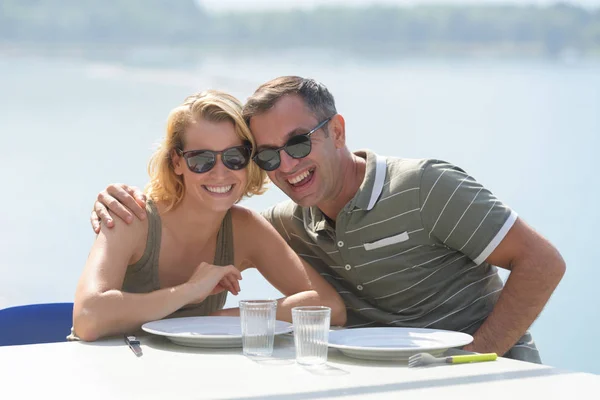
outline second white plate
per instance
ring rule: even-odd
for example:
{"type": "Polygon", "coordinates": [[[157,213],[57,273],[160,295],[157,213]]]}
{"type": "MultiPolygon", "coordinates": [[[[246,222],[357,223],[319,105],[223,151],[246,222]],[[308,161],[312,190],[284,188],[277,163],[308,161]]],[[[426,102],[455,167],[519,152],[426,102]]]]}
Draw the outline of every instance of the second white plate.
{"type": "Polygon", "coordinates": [[[451,348],[462,347],[472,342],[473,336],[463,333],[444,330],[394,327],[382,327],[380,328],[359,328],[330,331],[329,336],[329,346],[337,349],[348,356],[356,358],[374,360],[400,360],[404,361],[414,354],[424,352],[437,356],[451,348]]]}

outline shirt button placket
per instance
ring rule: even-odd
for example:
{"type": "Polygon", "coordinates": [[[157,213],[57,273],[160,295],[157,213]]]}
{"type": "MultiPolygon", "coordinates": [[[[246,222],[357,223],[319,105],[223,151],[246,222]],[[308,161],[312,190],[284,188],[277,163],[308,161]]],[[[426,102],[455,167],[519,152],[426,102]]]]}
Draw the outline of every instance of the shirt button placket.
{"type": "MultiPolygon", "coordinates": [[[[345,251],[345,243],[343,239],[344,235],[343,230],[347,229],[346,218],[347,215],[341,212],[338,216],[336,231],[336,235],[338,239],[336,243],[341,259],[346,262],[343,268],[347,271],[352,271],[352,261],[349,257],[350,253],[345,251]]],[[[352,284],[356,284],[356,281],[352,282],[354,279],[349,276],[347,282],[347,283],[352,284]]],[[[364,289],[360,284],[356,286],[357,290],[361,291],[364,289]]],[[[354,275],[354,272],[349,275],[354,275]]],[[[356,270],[353,271],[356,272],[356,270]]]]}

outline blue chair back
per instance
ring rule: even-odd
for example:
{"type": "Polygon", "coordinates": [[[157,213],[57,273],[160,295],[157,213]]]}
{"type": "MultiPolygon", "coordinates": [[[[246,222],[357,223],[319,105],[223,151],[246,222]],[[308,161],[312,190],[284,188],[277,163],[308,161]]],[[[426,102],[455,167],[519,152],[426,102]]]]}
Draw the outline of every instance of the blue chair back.
{"type": "Polygon", "coordinates": [[[0,346],[62,342],[66,341],[72,327],[73,303],[47,303],[43,304],[31,304],[0,309],[0,346]]]}

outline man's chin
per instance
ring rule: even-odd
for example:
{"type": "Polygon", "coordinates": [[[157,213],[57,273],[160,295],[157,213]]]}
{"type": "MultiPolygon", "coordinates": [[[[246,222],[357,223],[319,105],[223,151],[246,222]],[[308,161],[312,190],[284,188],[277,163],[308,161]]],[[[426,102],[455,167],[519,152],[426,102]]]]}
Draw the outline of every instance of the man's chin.
{"type": "Polygon", "coordinates": [[[317,198],[314,194],[310,195],[300,196],[302,197],[290,195],[290,193],[286,193],[291,200],[298,205],[302,207],[310,207],[317,206],[318,202],[317,198]]]}
{"type": "Polygon", "coordinates": [[[321,200],[319,194],[314,192],[314,187],[310,188],[306,188],[309,190],[294,190],[290,185],[286,183],[284,189],[279,185],[277,185],[292,201],[302,207],[312,207],[317,205],[321,200]]]}

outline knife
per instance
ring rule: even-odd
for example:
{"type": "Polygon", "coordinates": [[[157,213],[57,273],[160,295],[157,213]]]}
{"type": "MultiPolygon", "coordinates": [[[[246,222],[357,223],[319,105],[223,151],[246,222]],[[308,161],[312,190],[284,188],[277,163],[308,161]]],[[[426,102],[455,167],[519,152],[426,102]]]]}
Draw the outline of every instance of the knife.
{"type": "Polygon", "coordinates": [[[143,355],[139,340],[134,336],[129,336],[125,335],[124,338],[125,342],[137,357],[141,357],[143,355]]]}

